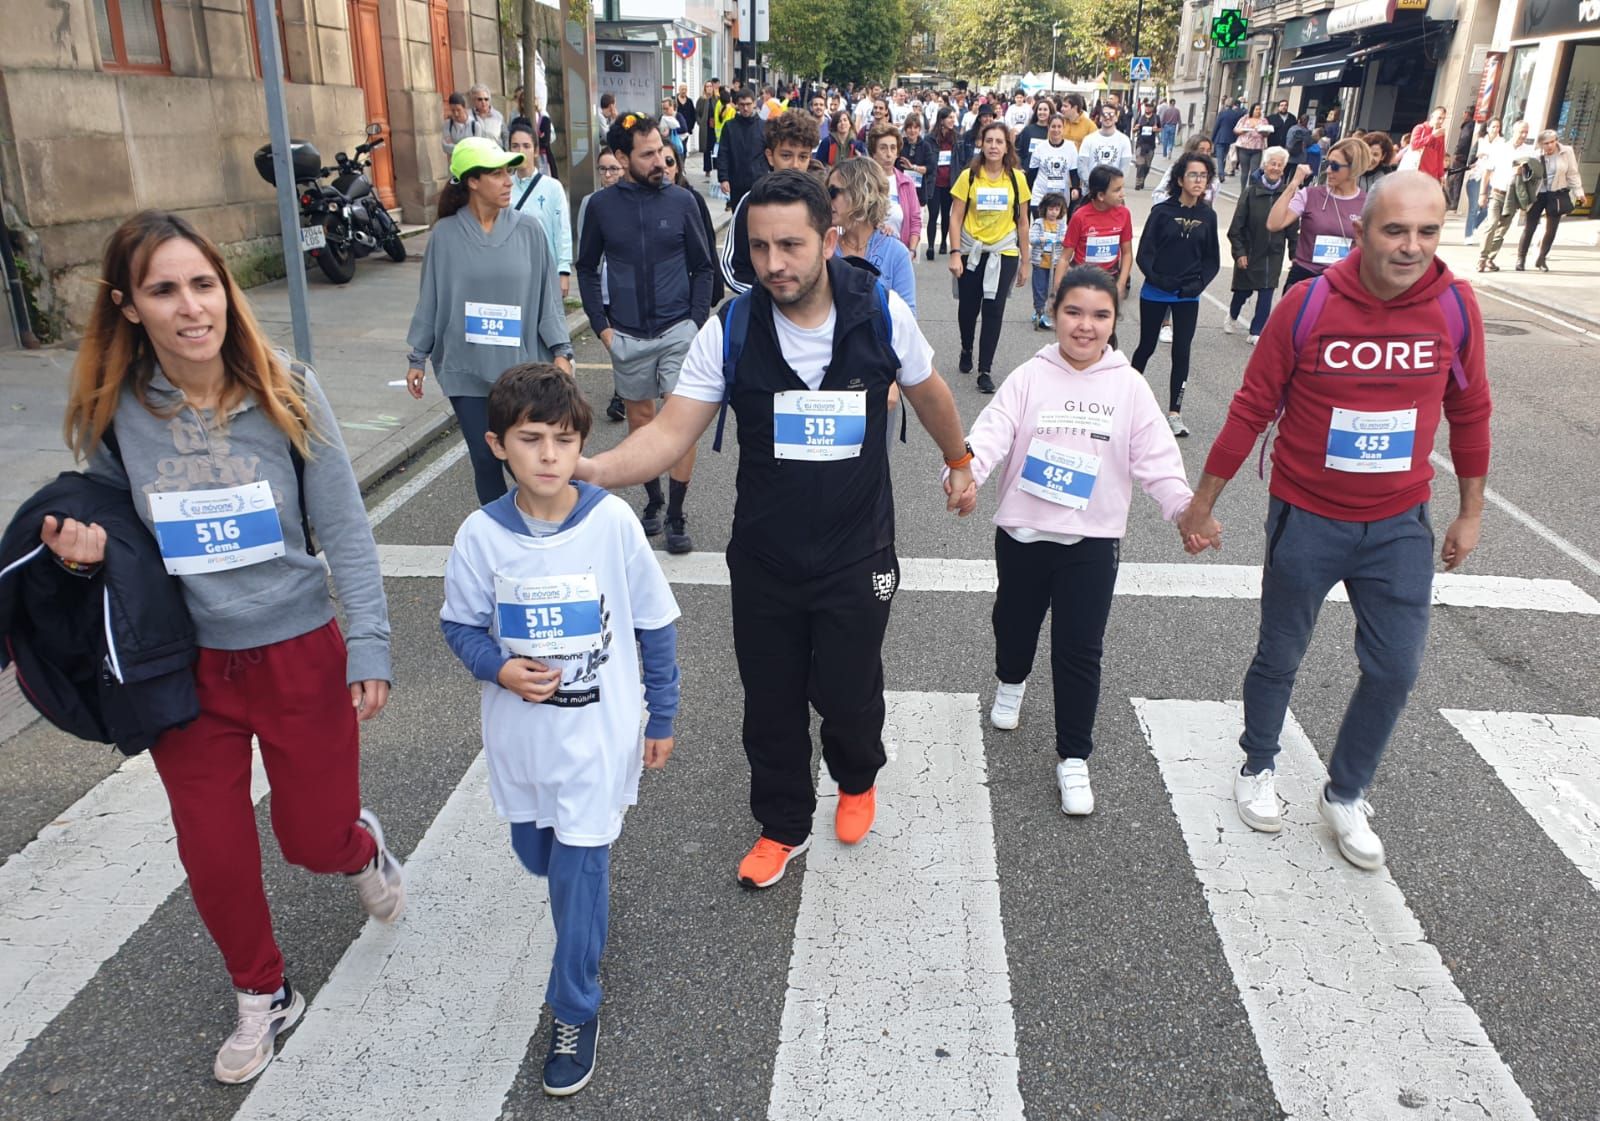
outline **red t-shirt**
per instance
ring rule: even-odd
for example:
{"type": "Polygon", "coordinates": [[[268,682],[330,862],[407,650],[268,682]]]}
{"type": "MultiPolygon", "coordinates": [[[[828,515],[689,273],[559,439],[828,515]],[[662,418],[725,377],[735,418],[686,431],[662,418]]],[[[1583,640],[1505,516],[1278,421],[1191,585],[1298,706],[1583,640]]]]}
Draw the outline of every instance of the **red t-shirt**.
{"type": "Polygon", "coordinates": [[[1449,421],[1449,445],[1455,473],[1464,479],[1487,475],[1490,449],[1490,388],[1486,377],[1482,317],[1470,285],[1457,282],[1441,260],[1396,300],[1382,301],[1365,290],[1359,278],[1360,250],[1324,271],[1319,282],[1333,287],[1301,351],[1294,351],[1294,323],[1306,299],[1310,280],[1294,285],[1274,309],[1205,464],[1205,472],[1228,480],[1243,464],[1283,403],[1272,450],[1271,495],[1315,514],[1344,522],[1370,522],[1392,517],[1429,499],[1434,472],[1429,460],[1441,415],[1449,421]],[[1466,342],[1459,355],[1467,383],[1463,390],[1450,372],[1456,341],[1438,300],[1454,284],[1466,309],[1466,342]]]}
{"type": "Polygon", "coordinates": [[[1073,264],[1096,264],[1115,275],[1119,271],[1121,254],[1127,252],[1134,235],[1130,211],[1123,205],[1101,212],[1092,203],[1081,206],[1070,219],[1064,239],[1064,246],[1071,249],[1073,264]]]}

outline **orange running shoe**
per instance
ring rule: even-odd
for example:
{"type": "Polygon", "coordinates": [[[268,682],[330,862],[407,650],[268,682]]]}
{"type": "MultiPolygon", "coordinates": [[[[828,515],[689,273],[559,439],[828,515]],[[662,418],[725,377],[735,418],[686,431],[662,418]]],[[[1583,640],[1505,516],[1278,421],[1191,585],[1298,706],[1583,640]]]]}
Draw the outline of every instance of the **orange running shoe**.
{"type": "Polygon", "coordinates": [[[754,846],[741,862],[738,871],[738,877],[741,884],[747,888],[760,889],[769,887],[781,880],[790,861],[806,851],[811,843],[809,837],[797,845],[787,846],[763,836],[758,839],[754,846]]]}
{"type": "Polygon", "coordinates": [[[835,821],[836,835],[842,843],[852,845],[859,843],[869,831],[875,818],[875,786],[861,794],[853,795],[839,792],[835,821]]]}

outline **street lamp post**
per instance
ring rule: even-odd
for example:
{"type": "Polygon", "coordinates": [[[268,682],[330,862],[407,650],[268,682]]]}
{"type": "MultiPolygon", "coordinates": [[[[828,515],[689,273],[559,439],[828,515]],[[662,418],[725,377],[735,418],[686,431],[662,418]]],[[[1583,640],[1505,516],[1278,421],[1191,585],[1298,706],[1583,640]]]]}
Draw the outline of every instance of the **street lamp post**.
{"type": "Polygon", "coordinates": [[[1057,51],[1057,45],[1062,24],[1058,21],[1052,24],[1051,88],[1052,95],[1054,94],[1056,85],[1057,51]]]}
{"type": "MultiPolygon", "coordinates": [[[[1143,0],[1138,0],[1136,12],[1136,24],[1133,57],[1141,57],[1141,45],[1143,0]]],[[[1130,85],[1129,106],[1132,111],[1137,112],[1138,96],[1138,81],[1130,74],[1130,85]]]]}

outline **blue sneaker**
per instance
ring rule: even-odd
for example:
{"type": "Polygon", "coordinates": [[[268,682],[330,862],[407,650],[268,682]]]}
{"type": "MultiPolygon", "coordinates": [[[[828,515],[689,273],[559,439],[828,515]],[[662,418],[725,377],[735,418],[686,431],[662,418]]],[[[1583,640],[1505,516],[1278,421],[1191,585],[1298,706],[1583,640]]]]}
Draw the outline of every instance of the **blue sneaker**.
{"type": "Polygon", "coordinates": [[[558,1019],[554,1020],[551,1046],[543,1071],[543,1090],[548,1095],[560,1097],[576,1094],[588,1084],[593,1075],[596,1058],[599,1019],[598,1015],[582,1025],[566,1024],[558,1019]]]}

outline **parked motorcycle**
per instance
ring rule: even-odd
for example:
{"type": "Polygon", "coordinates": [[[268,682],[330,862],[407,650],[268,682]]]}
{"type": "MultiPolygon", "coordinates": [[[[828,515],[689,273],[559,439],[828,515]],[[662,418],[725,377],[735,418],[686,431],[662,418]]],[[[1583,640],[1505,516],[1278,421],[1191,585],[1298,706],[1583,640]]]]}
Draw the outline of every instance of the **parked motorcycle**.
{"type": "MultiPolygon", "coordinates": [[[[331,282],[342,285],[354,277],[355,261],[381,248],[394,262],[405,261],[407,253],[399,229],[376,195],[366,171],[372,164],[369,154],[385,143],[381,136],[382,126],[373,122],[365,131],[370,140],[356,147],[352,156],[337,152],[334,167],[322,167],[320,153],[309,141],[291,140],[291,163],[299,196],[301,248],[313,257],[331,282]],[[333,176],[331,185],[321,180],[333,176]]],[[[256,169],[265,181],[276,186],[271,144],[258,149],[254,157],[256,169]]]]}

